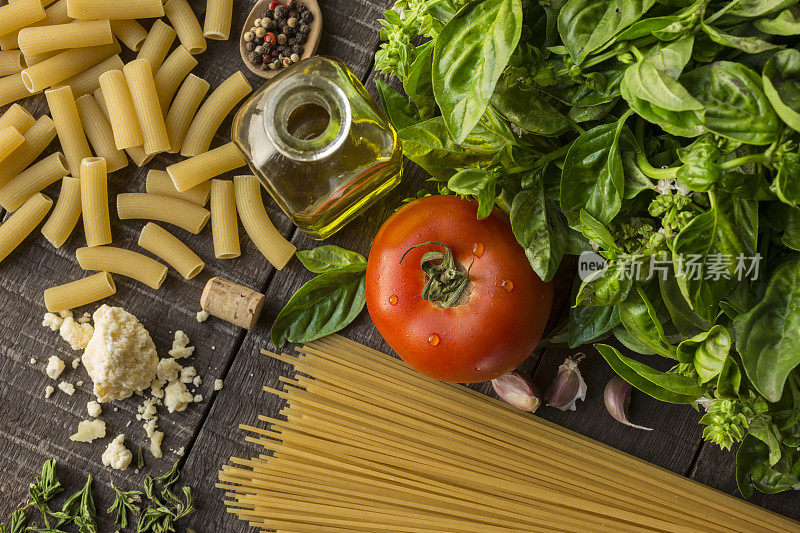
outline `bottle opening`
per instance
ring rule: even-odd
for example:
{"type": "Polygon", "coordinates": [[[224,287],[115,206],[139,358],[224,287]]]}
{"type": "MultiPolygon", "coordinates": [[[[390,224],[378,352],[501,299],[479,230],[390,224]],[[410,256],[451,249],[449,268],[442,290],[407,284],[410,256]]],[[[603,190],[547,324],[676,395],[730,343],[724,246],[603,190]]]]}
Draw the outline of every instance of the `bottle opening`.
{"type": "Polygon", "coordinates": [[[327,78],[318,75],[304,74],[275,80],[277,84],[264,108],[264,124],[267,136],[278,151],[288,158],[299,161],[316,161],[324,159],[335,153],[342,145],[349,134],[351,123],[351,111],[349,102],[341,88],[327,78]]]}

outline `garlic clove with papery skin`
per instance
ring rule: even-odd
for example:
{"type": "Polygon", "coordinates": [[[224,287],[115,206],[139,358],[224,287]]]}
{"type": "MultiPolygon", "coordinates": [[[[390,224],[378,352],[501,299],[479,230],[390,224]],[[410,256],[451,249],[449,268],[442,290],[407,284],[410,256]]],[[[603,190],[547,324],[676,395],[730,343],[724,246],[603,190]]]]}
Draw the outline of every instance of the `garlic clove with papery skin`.
{"type": "Polygon", "coordinates": [[[584,358],[583,354],[579,354],[575,357],[567,357],[562,365],[559,367],[557,376],[545,394],[545,399],[546,405],[557,408],[563,411],[570,410],[575,412],[577,400],[585,400],[587,390],[587,386],[578,368],[578,364],[584,358]]]}
{"type": "Polygon", "coordinates": [[[540,395],[535,385],[526,377],[516,372],[510,372],[491,381],[492,386],[494,390],[500,398],[507,403],[522,410],[530,412],[535,412],[541,404],[540,395]]]}
{"type": "Polygon", "coordinates": [[[630,384],[618,376],[614,376],[607,384],[604,391],[604,402],[607,410],[612,417],[621,423],[634,428],[649,431],[653,429],[631,423],[627,418],[627,414],[630,403],[632,388],[630,384]]]}

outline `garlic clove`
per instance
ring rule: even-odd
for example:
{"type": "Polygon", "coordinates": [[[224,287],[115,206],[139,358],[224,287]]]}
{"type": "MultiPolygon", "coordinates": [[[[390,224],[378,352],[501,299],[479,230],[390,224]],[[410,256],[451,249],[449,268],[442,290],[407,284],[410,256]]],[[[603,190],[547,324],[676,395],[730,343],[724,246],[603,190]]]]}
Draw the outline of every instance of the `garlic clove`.
{"type": "Polygon", "coordinates": [[[577,400],[585,400],[587,390],[587,386],[578,368],[578,364],[585,357],[579,353],[575,358],[567,357],[562,365],[559,367],[557,376],[545,394],[545,399],[546,405],[557,408],[563,411],[570,410],[575,412],[577,400]]]}
{"type": "Polygon", "coordinates": [[[627,418],[627,414],[631,399],[631,394],[632,388],[630,384],[618,376],[614,376],[607,384],[604,391],[604,402],[607,410],[612,417],[621,423],[634,428],[649,431],[653,429],[631,423],[627,418]]]}
{"type": "Polygon", "coordinates": [[[492,386],[497,395],[505,402],[524,411],[535,412],[541,404],[539,392],[534,384],[526,377],[516,372],[510,372],[491,381],[492,386]]]}

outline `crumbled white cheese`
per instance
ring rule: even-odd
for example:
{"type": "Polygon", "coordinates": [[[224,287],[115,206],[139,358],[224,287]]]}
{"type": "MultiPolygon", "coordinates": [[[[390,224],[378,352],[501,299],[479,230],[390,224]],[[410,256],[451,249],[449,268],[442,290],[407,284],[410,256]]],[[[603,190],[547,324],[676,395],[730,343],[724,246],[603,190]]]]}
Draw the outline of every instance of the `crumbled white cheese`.
{"type": "Polygon", "coordinates": [[[64,319],[55,314],[47,312],[44,316],[41,326],[50,328],[52,332],[58,331],[62,324],[64,319]]]}
{"type": "Polygon", "coordinates": [[[76,383],[76,386],[79,387],[83,386],[84,382],[82,380],[78,380],[76,383]]]}
{"type": "Polygon", "coordinates": [[[68,310],[59,311],[58,314],[62,319],[65,319],[69,317],[73,317],[74,316],[72,311],[68,309],[68,310]]]}
{"type": "Polygon", "coordinates": [[[83,363],[94,382],[94,392],[101,402],[126,398],[149,387],[155,376],[158,360],[155,347],[148,332],[133,315],[120,308],[103,305],[94,313],[95,331],[83,355],[83,363]]]}
{"type": "Polygon", "coordinates": [[[184,411],[193,400],[193,396],[190,394],[186,385],[178,381],[174,381],[167,386],[165,390],[164,405],[170,413],[177,411],[184,411]]]}
{"type": "Polygon", "coordinates": [[[55,391],[55,388],[49,385],[45,387],[45,398],[48,399],[50,398],[55,391]]]}
{"type": "Polygon", "coordinates": [[[196,369],[192,366],[183,367],[180,374],[180,381],[185,384],[193,383],[194,380],[197,375],[196,369]]]}
{"type": "Polygon", "coordinates": [[[68,342],[73,350],[81,350],[86,348],[94,332],[94,329],[91,324],[81,324],[77,322],[71,317],[66,317],[60,327],[59,332],[61,337],[68,342]]]}
{"type": "Polygon", "coordinates": [[[90,322],[92,317],[90,313],[86,312],[77,320],[81,324],[85,324],[90,322]]]}
{"type": "Polygon", "coordinates": [[[106,425],[104,421],[98,419],[81,421],[78,426],[77,432],[69,437],[71,441],[90,443],[97,439],[104,438],[106,434],[106,425]]]}
{"type": "Polygon", "coordinates": [[[31,358],[29,362],[31,365],[35,365],[37,362],[38,361],[34,358],[31,358]]]}
{"type": "Polygon", "coordinates": [[[151,383],[151,394],[154,398],[163,399],[164,395],[164,388],[167,383],[165,380],[157,379],[151,383]]]}
{"type": "Polygon", "coordinates": [[[157,404],[158,400],[153,398],[145,400],[138,408],[138,412],[137,419],[142,420],[151,420],[156,418],[157,410],[157,404]]]}
{"type": "Polygon", "coordinates": [[[184,447],[181,447],[176,450],[175,449],[175,454],[179,456],[183,456],[185,452],[185,451],[184,447]]]}
{"type": "Polygon", "coordinates": [[[110,443],[102,455],[102,462],[104,466],[109,466],[114,469],[119,470],[126,470],[132,460],[132,453],[124,445],[125,434],[120,434],[110,443]]]}
{"type": "Polygon", "coordinates": [[[163,453],[161,447],[164,437],[164,433],[161,431],[154,431],[150,438],[150,450],[152,455],[156,458],[163,458],[163,453]]]}
{"type": "Polygon", "coordinates": [[[101,405],[96,401],[93,400],[87,403],[87,411],[89,415],[93,417],[99,417],[102,411],[101,405]]]}
{"type": "Polygon", "coordinates": [[[183,368],[174,358],[164,358],[159,361],[156,373],[158,380],[165,382],[169,382],[178,380],[183,368]]]}
{"type": "Polygon", "coordinates": [[[63,381],[58,384],[58,387],[61,391],[70,396],[74,395],[75,391],[75,386],[70,383],[63,381]]]}
{"type": "Polygon", "coordinates": [[[204,322],[208,319],[210,315],[207,311],[203,310],[202,310],[198,312],[197,311],[196,318],[197,322],[201,322],[200,323],[204,322]]]}
{"type": "Polygon", "coordinates": [[[195,387],[198,387],[202,385],[202,378],[198,375],[196,376],[195,376],[192,382],[195,387]]]}
{"type": "Polygon", "coordinates": [[[213,387],[215,391],[218,391],[222,389],[224,385],[224,383],[222,379],[215,379],[213,387]]]}
{"type": "Polygon", "coordinates": [[[190,357],[193,353],[195,348],[192,346],[188,346],[189,342],[190,342],[188,337],[182,330],[177,330],[174,335],[174,339],[172,347],[168,354],[176,359],[190,357]]]}
{"type": "Polygon", "coordinates": [[[203,396],[199,394],[198,394],[194,396],[193,401],[195,403],[201,403],[203,400],[203,396]]]}
{"type": "Polygon", "coordinates": [[[73,369],[77,369],[80,366],[81,362],[81,358],[79,357],[77,357],[72,360],[72,367],[73,369]]]}
{"type": "Polygon", "coordinates": [[[45,372],[47,376],[54,380],[58,378],[61,374],[65,368],[65,363],[57,356],[53,355],[48,359],[48,363],[45,372]]]}

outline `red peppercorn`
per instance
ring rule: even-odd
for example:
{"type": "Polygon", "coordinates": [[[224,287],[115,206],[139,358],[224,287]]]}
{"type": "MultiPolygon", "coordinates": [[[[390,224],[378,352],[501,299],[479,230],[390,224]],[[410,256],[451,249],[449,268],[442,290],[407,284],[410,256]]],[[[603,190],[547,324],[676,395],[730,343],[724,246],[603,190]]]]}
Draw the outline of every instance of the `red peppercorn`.
{"type": "Polygon", "coordinates": [[[274,10],[279,4],[280,6],[280,1],[278,0],[271,0],[269,4],[269,8],[270,10],[274,10]]]}
{"type": "Polygon", "coordinates": [[[264,37],[264,42],[267,44],[275,44],[276,42],[276,37],[274,33],[272,32],[267,32],[264,37]]]}

